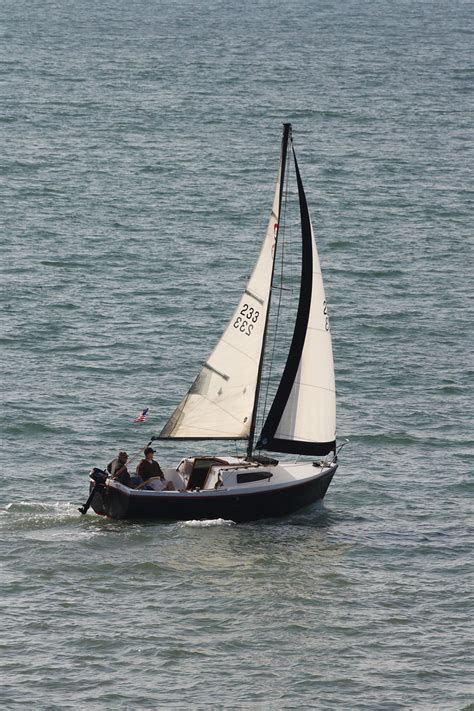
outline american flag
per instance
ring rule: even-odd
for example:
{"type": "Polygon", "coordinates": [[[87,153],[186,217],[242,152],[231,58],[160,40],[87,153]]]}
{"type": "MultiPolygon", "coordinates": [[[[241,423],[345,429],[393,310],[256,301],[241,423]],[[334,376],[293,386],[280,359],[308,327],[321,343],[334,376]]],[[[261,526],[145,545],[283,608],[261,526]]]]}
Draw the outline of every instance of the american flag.
{"type": "Polygon", "coordinates": [[[144,409],[140,411],[133,421],[136,423],[139,423],[144,422],[149,412],[149,408],[144,408],[144,409]]]}

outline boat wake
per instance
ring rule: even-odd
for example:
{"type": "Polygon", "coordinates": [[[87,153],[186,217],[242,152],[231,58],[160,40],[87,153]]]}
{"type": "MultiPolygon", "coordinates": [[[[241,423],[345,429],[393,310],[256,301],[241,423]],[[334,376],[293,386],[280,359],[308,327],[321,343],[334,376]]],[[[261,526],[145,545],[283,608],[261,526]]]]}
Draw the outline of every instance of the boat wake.
{"type": "Polygon", "coordinates": [[[54,502],[48,503],[33,501],[17,501],[6,504],[3,510],[4,512],[13,513],[70,513],[74,513],[76,516],[77,508],[71,502],[54,502]]]}
{"type": "Polygon", "coordinates": [[[35,501],[28,501],[23,500],[9,503],[0,509],[0,527],[10,529],[34,530],[40,528],[48,528],[58,526],[76,526],[79,516],[76,505],[70,502],[53,502],[47,503],[35,501]]]}

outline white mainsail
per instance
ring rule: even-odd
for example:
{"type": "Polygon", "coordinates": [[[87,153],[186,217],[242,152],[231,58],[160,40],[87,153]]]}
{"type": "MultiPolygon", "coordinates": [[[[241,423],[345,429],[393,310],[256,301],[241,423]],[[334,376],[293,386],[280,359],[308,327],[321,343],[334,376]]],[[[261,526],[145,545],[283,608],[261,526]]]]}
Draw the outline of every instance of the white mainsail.
{"type": "Polygon", "coordinates": [[[336,411],[335,382],[329,321],[319,259],[305,194],[295,154],[293,149],[300,207],[302,244],[302,257],[299,301],[292,340],[284,370],[275,396],[263,426],[257,447],[273,451],[312,455],[325,454],[335,449],[336,411]]]}
{"type": "Polygon", "coordinates": [[[329,320],[320,264],[312,227],[311,228],[313,270],[312,275],[311,305],[305,339],[297,374],[287,402],[276,430],[274,437],[279,440],[299,442],[332,442],[336,436],[336,399],[334,370],[331,337],[329,327],[329,320]]]}
{"type": "Polygon", "coordinates": [[[188,392],[176,409],[161,432],[159,438],[247,439],[249,435],[256,393],[259,368],[269,300],[279,216],[279,205],[281,170],[280,166],[276,186],[272,210],[263,244],[255,267],[237,307],[225,331],[188,392]]]}

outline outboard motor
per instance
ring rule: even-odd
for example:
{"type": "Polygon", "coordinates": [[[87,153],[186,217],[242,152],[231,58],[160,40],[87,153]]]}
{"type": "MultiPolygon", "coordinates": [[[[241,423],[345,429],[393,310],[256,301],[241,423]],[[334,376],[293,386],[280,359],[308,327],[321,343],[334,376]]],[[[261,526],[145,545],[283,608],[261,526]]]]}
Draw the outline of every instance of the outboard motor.
{"type": "Polygon", "coordinates": [[[107,472],[96,467],[95,467],[91,469],[90,474],[90,478],[97,484],[104,484],[108,477],[108,473],[107,472]]]}
{"type": "Polygon", "coordinates": [[[89,474],[91,482],[89,496],[85,504],[77,509],[82,515],[86,514],[96,493],[105,487],[105,483],[108,477],[108,473],[107,472],[96,467],[91,469],[89,474]]]}

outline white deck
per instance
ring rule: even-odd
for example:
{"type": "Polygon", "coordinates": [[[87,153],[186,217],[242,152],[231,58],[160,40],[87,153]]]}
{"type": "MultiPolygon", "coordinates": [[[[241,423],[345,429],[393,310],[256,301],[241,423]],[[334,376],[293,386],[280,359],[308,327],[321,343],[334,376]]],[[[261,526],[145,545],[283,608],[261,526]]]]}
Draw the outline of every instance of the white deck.
{"type": "MultiPolygon", "coordinates": [[[[293,462],[284,462],[268,466],[231,457],[197,457],[182,460],[177,468],[164,468],[164,472],[166,479],[173,482],[176,491],[158,491],[154,492],[144,489],[134,490],[135,494],[148,496],[153,495],[166,496],[179,494],[184,496],[196,493],[209,495],[237,490],[242,493],[260,490],[277,489],[299,481],[309,480],[326,474],[334,464],[315,464],[311,461],[293,462]]],[[[122,488],[122,485],[114,481],[112,486],[122,488]]]]}

